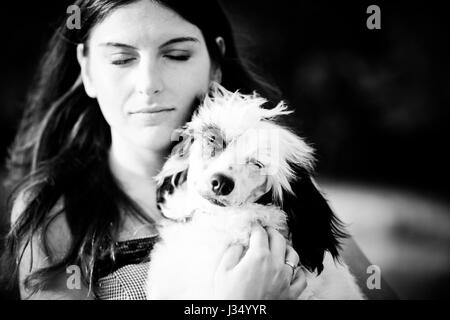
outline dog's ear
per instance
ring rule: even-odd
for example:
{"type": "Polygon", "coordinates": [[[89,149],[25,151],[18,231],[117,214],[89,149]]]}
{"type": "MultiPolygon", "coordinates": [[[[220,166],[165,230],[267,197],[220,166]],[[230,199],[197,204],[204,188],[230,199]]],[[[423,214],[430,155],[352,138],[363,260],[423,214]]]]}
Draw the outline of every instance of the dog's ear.
{"type": "Polygon", "coordinates": [[[291,183],[294,194],[287,192],[283,195],[284,199],[282,209],[288,214],[288,226],[294,249],[298,252],[300,259],[302,265],[312,272],[317,271],[319,275],[323,269],[323,260],[325,251],[329,251],[334,260],[339,260],[339,252],[342,240],[348,237],[343,223],[334,213],[324,197],[315,185],[308,171],[303,169],[298,169],[297,179],[291,183]]]}
{"type": "Polygon", "coordinates": [[[255,203],[263,205],[273,205],[273,192],[271,188],[270,190],[265,193],[256,200],[255,203]]]}
{"type": "Polygon", "coordinates": [[[155,178],[157,185],[157,202],[158,206],[165,201],[164,198],[167,194],[172,194],[176,188],[182,185],[186,181],[189,164],[189,149],[195,139],[189,130],[181,130],[174,134],[178,135],[171,138],[175,142],[172,146],[172,150],[162,169],[155,178]]]}
{"type": "Polygon", "coordinates": [[[165,202],[165,196],[173,194],[174,190],[186,181],[188,170],[187,168],[186,170],[179,172],[172,176],[169,176],[165,177],[160,185],[158,185],[156,192],[156,200],[158,209],[161,209],[160,205],[165,202]]]}

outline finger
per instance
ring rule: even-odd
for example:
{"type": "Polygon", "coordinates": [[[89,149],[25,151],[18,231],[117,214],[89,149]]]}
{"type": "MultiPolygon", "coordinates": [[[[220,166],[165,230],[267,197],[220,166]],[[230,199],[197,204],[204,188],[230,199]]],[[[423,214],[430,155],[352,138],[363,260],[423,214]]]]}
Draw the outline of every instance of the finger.
{"type": "Polygon", "coordinates": [[[287,245],[286,250],[286,255],[284,265],[285,268],[289,278],[292,283],[293,280],[296,272],[298,268],[297,267],[299,260],[298,254],[295,251],[291,246],[287,245]]]}
{"type": "Polygon", "coordinates": [[[222,257],[217,270],[223,271],[227,271],[235,267],[239,262],[242,254],[244,250],[244,246],[240,244],[233,244],[228,247],[225,251],[223,256],[222,257]]]}
{"type": "Polygon", "coordinates": [[[266,231],[263,227],[259,225],[255,225],[252,229],[250,236],[249,243],[249,250],[248,248],[249,253],[254,252],[254,250],[265,249],[263,250],[268,250],[269,248],[268,236],[266,231]]]}
{"type": "Polygon", "coordinates": [[[307,286],[307,281],[305,272],[300,268],[299,267],[297,271],[296,272],[292,281],[289,289],[290,295],[293,299],[298,299],[298,298],[306,288],[307,286]]]}
{"type": "Polygon", "coordinates": [[[280,232],[271,227],[266,228],[268,236],[269,242],[269,247],[274,257],[275,261],[279,261],[279,262],[284,264],[285,262],[286,250],[286,239],[282,236],[280,232]]]}
{"type": "Polygon", "coordinates": [[[288,245],[286,245],[286,250],[285,261],[290,263],[291,264],[296,267],[299,263],[300,259],[298,254],[292,246],[288,245]]]}

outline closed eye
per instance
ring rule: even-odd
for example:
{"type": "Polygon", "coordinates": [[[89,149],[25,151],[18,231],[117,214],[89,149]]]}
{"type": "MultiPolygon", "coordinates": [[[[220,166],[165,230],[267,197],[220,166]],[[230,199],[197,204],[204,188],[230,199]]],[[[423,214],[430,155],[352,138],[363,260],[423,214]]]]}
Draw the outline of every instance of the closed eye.
{"type": "Polygon", "coordinates": [[[259,169],[260,169],[264,168],[264,164],[259,161],[255,159],[249,159],[248,158],[247,163],[255,166],[259,169]]]}
{"type": "Polygon", "coordinates": [[[261,169],[265,167],[264,166],[263,164],[259,162],[255,162],[254,165],[261,169]]]}
{"type": "Polygon", "coordinates": [[[116,65],[125,65],[135,60],[137,58],[132,55],[124,53],[119,53],[121,54],[114,54],[112,57],[111,64],[116,65]]]}
{"type": "Polygon", "coordinates": [[[189,50],[185,50],[175,49],[173,50],[168,50],[164,52],[163,53],[163,57],[170,60],[179,61],[186,61],[190,59],[192,54],[191,53],[189,50]]]}
{"type": "Polygon", "coordinates": [[[125,65],[129,63],[134,60],[134,58],[130,58],[128,59],[123,59],[113,60],[111,63],[114,65],[125,65]]]}
{"type": "Polygon", "coordinates": [[[180,61],[186,61],[190,59],[190,56],[188,55],[165,55],[164,57],[171,60],[180,61]]]}

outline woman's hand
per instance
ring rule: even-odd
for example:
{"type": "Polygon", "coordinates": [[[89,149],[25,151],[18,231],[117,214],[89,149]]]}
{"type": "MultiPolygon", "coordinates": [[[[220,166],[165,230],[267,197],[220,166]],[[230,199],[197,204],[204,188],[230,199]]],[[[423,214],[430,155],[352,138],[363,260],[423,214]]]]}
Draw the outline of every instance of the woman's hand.
{"type": "Polygon", "coordinates": [[[306,278],[304,273],[300,268],[296,268],[296,272],[294,276],[292,267],[285,263],[287,260],[290,264],[297,265],[299,261],[298,255],[293,248],[287,245],[286,240],[279,232],[272,228],[265,229],[258,225],[252,231],[250,238],[249,247],[243,258],[240,259],[244,249],[242,245],[234,245],[228,248],[221,260],[215,275],[214,284],[215,299],[251,300],[268,299],[297,299],[306,287],[306,278]]]}

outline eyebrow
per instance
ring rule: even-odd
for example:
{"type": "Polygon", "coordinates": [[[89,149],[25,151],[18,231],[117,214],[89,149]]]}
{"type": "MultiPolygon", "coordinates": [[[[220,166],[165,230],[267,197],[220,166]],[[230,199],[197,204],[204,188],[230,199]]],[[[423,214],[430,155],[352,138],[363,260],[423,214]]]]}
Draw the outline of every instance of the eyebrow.
{"type": "MultiPolygon", "coordinates": [[[[200,43],[200,42],[197,38],[193,37],[178,37],[169,40],[159,46],[160,49],[170,45],[178,43],[187,42],[200,43]]],[[[113,47],[130,49],[135,50],[137,50],[137,48],[133,46],[127,44],[115,42],[107,42],[105,43],[101,43],[100,46],[113,47]]]]}
{"type": "Polygon", "coordinates": [[[179,38],[174,38],[166,42],[161,45],[160,44],[160,48],[171,45],[176,43],[187,42],[200,43],[200,42],[197,38],[193,37],[177,37],[179,38]]]}

